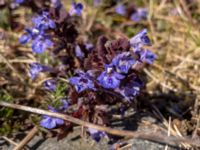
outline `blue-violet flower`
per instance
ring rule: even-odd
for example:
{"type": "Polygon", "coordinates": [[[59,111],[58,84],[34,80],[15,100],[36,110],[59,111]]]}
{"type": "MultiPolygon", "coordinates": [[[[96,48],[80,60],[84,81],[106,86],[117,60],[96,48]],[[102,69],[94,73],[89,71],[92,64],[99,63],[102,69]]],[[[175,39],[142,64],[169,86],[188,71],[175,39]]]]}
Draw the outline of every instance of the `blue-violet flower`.
{"type": "Polygon", "coordinates": [[[88,127],[88,131],[93,140],[96,140],[94,141],[99,142],[100,141],[102,137],[106,136],[106,133],[101,131],[95,130],[97,129],[89,128],[88,127]]]}
{"type": "Polygon", "coordinates": [[[143,62],[145,62],[149,64],[152,64],[157,57],[154,53],[149,50],[145,49],[143,50],[141,50],[140,53],[140,60],[143,62]]]}
{"type": "Polygon", "coordinates": [[[46,80],[44,83],[44,88],[50,91],[55,91],[56,89],[56,81],[52,79],[48,79],[50,80],[46,80]]]}
{"type": "Polygon", "coordinates": [[[26,1],[24,0],[15,0],[15,3],[20,4],[26,1]]]}
{"type": "Polygon", "coordinates": [[[136,48],[140,48],[144,45],[151,45],[151,43],[149,37],[147,35],[147,29],[144,29],[136,35],[130,39],[130,43],[132,47],[136,48]]]}
{"type": "Polygon", "coordinates": [[[114,70],[112,67],[108,66],[106,66],[106,71],[103,71],[97,79],[100,85],[105,88],[110,89],[114,89],[119,87],[121,79],[125,78],[124,77],[124,76],[115,71],[114,70]]]}
{"type": "Polygon", "coordinates": [[[43,11],[42,14],[33,18],[32,17],[32,21],[36,28],[43,30],[51,28],[54,29],[56,26],[55,22],[51,19],[49,13],[45,11],[43,11]]]}
{"type": "Polygon", "coordinates": [[[126,9],[125,5],[121,4],[120,4],[116,6],[115,11],[116,13],[121,15],[124,16],[126,15],[126,9]]]}
{"type": "Polygon", "coordinates": [[[81,58],[79,59],[83,59],[85,55],[84,54],[81,49],[79,45],[76,45],[75,50],[76,57],[81,58]]]}
{"type": "Polygon", "coordinates": [[[136,12],[135,12],[131,15],[130,19],[136,22],[138,22],[142,20],[142,19],[146,19],[148,14],[148,10],[145,8],[138,8],[136,12]]]}
{"type": "Polygon", "coordinates": [[[116,92],[120,93],[126,100],[130,101],[130,99],[134,98],[136,96],[140,93],[140,90],[143,85],[143,82],[142,81],[138,79],[133,77],[133,79],[132,79],[125,84],[121,89],[116,89],[116,92]]]}
{"type": "Polygon", "coordinates": [[[94,45],[90,43],[86,43],[85,45],[86,49],[90,52],[93,50],[94,46],[94,45]]]}
{"type": "Polygon", "coordinates": [[[26,30],[25,28],[26,34],[22,35],[19,40],[19,41],[21,44],[25,44],[30,41],[30,40],[35,38],[36,37],[40,34],[42,35],[43,33],[43,31],[41,31],[36,28],[30,28],[32,29],[27,28],[26,30]]]}
{"type": "Polygon", "coordinates": [[[52,46],[53,45],[52,41],[47,38],[46,38],[43,36],[39,36],[33,40],[32,45],[32,51],[35,53],[41,54],[42,53],[48,48],[52,46]]]}
{"type": "Polygon", "coordinates": [[[34,78],[35,79],[38,74],[43,71],[43,66],[40,64],[36,62],[35,63],[31,63],[30,66],[29,75],[33,81],[34,78]]]}
{"type": "Polygon", "coordinates": [[[51,0],[51,4],[54,8],[58,8],[62,6],[61,1],[59,0],[51,0]]]}
{"type": "Polygon", "coordinates": [[[69,80],[72,85],[74,85],[75,88],[78,93],[79,93],[85,90],[89,89],[96,90],[94,86],[94,84],[90,75],[86,73],[84,73],[82,72],[77,74],[80,76],[76,77],[71,77],[69,80]]]}
{"type": "Polygon", "coordinates": [[[72,5],[71,10],[70,8],[69,13],[71,16],[76,15],[81,16],[83,9],[83,5],[81,3],[77,3],[73,2],[72,5]]]}
{"type": "MultiPolygon", "coordinates": [[[[64,124],[64,120],[59,118],[56,118],[45,115],[43,115],[43,119],[40,121],[40,125],[45,128],[49,129],[53,129],[54,128],[58,125],[63,125],[64,124]]],[[[50,111],[54,112],[58,112],[56,109],[51,106],[48,107],[50,111]]]]}
{"type": "Polygon", "coordinates": [[[123,52],[122,54],[118,54],[112,61],[112,63],[116,68],[118,72],[127,74],[130,68],[134,65],[136,61],[135,59],[131,57],[130,52],[123,52]]]}
{"type": "Polygon", "coordinates": [[[66,99],[61,99],[61,105],[59,106],[59,110],[66,110],[69,106],[69,104],[66,99]]]}

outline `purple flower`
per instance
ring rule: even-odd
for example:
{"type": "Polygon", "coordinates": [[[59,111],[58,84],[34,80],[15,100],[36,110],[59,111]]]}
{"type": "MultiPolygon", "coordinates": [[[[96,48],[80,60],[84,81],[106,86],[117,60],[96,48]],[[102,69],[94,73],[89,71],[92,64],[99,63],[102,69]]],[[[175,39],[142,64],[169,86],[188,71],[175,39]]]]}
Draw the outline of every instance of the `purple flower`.
{"type": "Polygon", "coordinates": [[[94,86],[94,84],[91,77],[88,73],[80,72],[77,74],[80,76],[76,77],[71,77],[69,80],[71,84],[75,86],[76,91],[79,93],[85,90],[89,89],[96,90],[94,86]]]}
{"type": "Polygon", "coordinates": [[[120,93],[123,97],[124,96],[125,99],[129,101],[140,93],[140,90],[143,85],[143,82],[138,78],[133,76],[131,80],[127,81],[127,83],[120,89],[116,89],[116,92],[120,93]]]}
{"type": "Polygon", "coordinates": [[[70,9],[69,13],[71,16],[76,15],[81,16],[83,9],[83,5],[81,3],[77,3],[73,2],[72,5],[71,9],[70,9]]]}
{"type": "MultiPolygon", "coordinates": [[[[56,118],[45,115],[43,115],[43,119],[40,121],[40,125],[48,129],[50,129],[54,128],[58,125],[62,125],[64,124],[64,120],[59,118],[56,118]]],[[[63,110],[68,108],[69,105],[68,104],[66,100],[62,99],[61,102],[61,106],[59,106],[59,110],[63,110]]],[[[58,110],[53,107],[49,105],[48,108],[50,111],[54,112],[58,112],[58,110]]]]}
{"type": "Polygon", "coordinates": [[[33,81],[33,79],[35,79],[38,74],[43,71],[43,66],[40,64],[36,62],[31,64],[30,65],[29,75],[33,81]]]}
{"type": "Polygon", "coordinates": [[[62,6],[61,1],[59,0],[51,0],[51,3],[54,8],[57,8],[62,6]]]}
{"type": "Polygon", "coordinates": [[[148,14],[148,9],[146,8],[138,8],[137,11],[138,15],[142,18],[146,19],[148,14]]]}
{"type": "Polygon", "coordinates": [[[90,52],[93,50],[94,46],[94,45],[90,43],[86,43],[85,45],[86,49],[90,52]]]}
{"type": "Polygon", "coordinates": [[[43,116],[43,118],[40,122],[40,125],[45,128],[49,129],[53,129],[54,128],[58,125],[63,125],[64,124],[64,120],[57,118],[55,118],[47,116],[43,116]]]}
{"type": "Polygon", "coordinates": [[[69,103],[65,100],[67,99],[61,99],[61,103],[63,103],[59,106],[59,110],[65,110],[69,107],[69,103]]]}
{"type": "Polygon", "coordinates": [[[47,79],[44,83],[44,88],[50,91],[55,91],[56,89],[56,81],[52,79],[48,80],[47,79]]]}
{"type": "Polygon", "coordinates": [[[26,30],[25,28],[26,34],[22,35],[19,40],[19,41],[21,44],[25,44],[31,40],[32,39],[33,39],[40,34],[43,34],[43,32],[42,32],[36,28],[33,28],[29,29],[27,28],[26,30]]]}
{"type": "Polygon", "coordinates": [[[145,50],[141,50],[140,53],[140,60],[143,62],[145,62],[149,64],[152,64],[157,57],[154,53],[146,49],[145,50]]]}
{"type": "Polygon", "coordinates": [[[106,136],[106,133],[101,131],[99,131],[95,129],[92,128],[88,128],[88,131],[93,140],[96,140],[94,141],[99,142],[102,137],[106,136]]]}
{"type": "Polygon", "coordinates": [[[142,19],[138,16],[137,12],[135,13],[133,13],[130,17],[131,20],[135,22],[140,22],[141,20],[142,19]]]}
{"type": "Polygon", "coordinates": [[[147,35],[147,29],[144,29],[136,35],[130,39],[130,43],[132,47],[136,48],[140,48],[144,45],[151,45],[151,43],[149,37],[147,35]]]}
{"type": "Polygon", "coordinates": [[[37,29],[39,28],[29,28],[25,29],[28,34],[33,38],[37,37],[39,35],[43,35],[44,33],[44,31],[42,30],[37,29]]]}
{"type": "Polygon", "coordinates": [[[135,81],[133,81],[129,83],[124,87],[124,93],[126,97],[133,97],[139,94],[141,86],[142,86],[142,84],[135,81]]]}
{"type": "Polygon", "coordinates": [[[44,11],[43,10],[42,14],[33,18],[32,17],[32,21],[36,28],[43,30],[51,28],[54,29],[56,26],[55,22],[51,19],[48,12],[44,11]]]}
{"type": "Polygon", "coordinates": [[[24,0],[15,0],[15,3],[20,4],[26,1],[24,0]]]}
{"type": "MultiPolygon", "coordinates": [[[[63,125],[64,124],[64,120],[59,118],[50,117],[50,116],[43,115],[43,119],[40,121],[40,125],[45,128],[49,129],[53,129],[54,128],[58,125],[63,125]]],[[[48,107],[50,111],[54,112],[58,112],[56,109],[51,106],[48,107]]]]}
{"type": "Polygon", "coordinates": [[[53,45],[52,41],[47,38],[46,38],[43,36],[38,36],[37,38],[33,40],[32,45],[32,51],[35,53],[41,54],[42,53],[48,48],[52,46],[53,45]]]}
{"type": "Polygon", "coordinates": [[[126,9],[125,5],[121,4],[120,4],[116,6],[115,11],[116,13],[121,15],[124,16],[126,15],[126,9]]]}
{"type": "Polygon", "coordinates": [[[81,59],[83,59],[85,56],[81,49],[79,45],[76,45],[75,50],[76,57],[77,57],[81,59]]]}
{"type": "Polygon", "coordinates": [[[119,87],[121,79],[125,78],[124,77],[124,76],[114,71],[112,67],[106,66],[106,71],[103,71],[97,79],[100,85],[105,88],[110,89],[114,89],[119,87]]]}
{"type": "Polygon", "coordinates": [[[112,64],[116,67],[117,71],[121,72],[119,73],[123,73],[127,74],[129,70],[132,66],[133,65],[134,65],[136,61],[135,59],[131,57],[130,52],[123,52],[123,53],[118,55],[112,60],[112,64]]]}
{"type": "Polygon", "coordinates": [[[28,35],[25,34],[21,36],[19,40],[20,44],[26,44],[28,42],[30,42],[28,41],[32,38],[30,37],[32,36],[28,35]]]}
{"type": "Polygon", "coordinates": [[[55,108],[49,105],[48,107],[51,111],[55,112],[62,111],[66,110],[69,106],[69,104],[65,98],[63,98],[58,101],[60,102],[58,107],[55,108]],[[56,108],[57,108],[57,109],[56,110],[56,108]]]}
{"type": "Polygon", "coordinates": [[[132,14],[130,18],[132,20],[136,22],[138,22],[142,20],[142,19],[146,19],[148,14],[148,10],[145,8],[138,8],[140,9],[136,9],[138,10],[132,14]]]}

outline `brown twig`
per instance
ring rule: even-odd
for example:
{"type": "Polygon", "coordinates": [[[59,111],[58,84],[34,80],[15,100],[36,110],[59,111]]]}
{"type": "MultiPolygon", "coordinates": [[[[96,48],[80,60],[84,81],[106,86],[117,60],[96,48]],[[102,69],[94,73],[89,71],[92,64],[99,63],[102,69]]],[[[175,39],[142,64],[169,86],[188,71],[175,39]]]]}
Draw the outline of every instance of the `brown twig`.
{"type": "Polygon", "coordinates": [[[172,136],[168,137],[167,134],[160,131],[158,132],[153,131],[149,132],[145,131],[146,132],[138,131],[134,131],[136,132],[130,131],[113,129],[108,127],[96,125],[70,116],[64,114],[52,112],[36,108],[26,106],[15,104],[13,104],[1,101],[0,104],[0,106],[8,107],[10,108],[17,109],[34,113],[43,115],[47,115],[53,117],[60,118],[64,120],[69,121],[76,124],[87,127],[97,129],[97,130],[106,132],[114,135],[134,138],[148,140],[161,143],[170,145],[174,146],[178,146],[180,143],[184,142],[190,144],[194,146],[200,146],[200,141],[196,140],[192,140],[188,138],[178,137],[172,136]]]}
{"type": "Polygon", "coordinates": [[[12,144],[16,146],[19,144],[10,139],[4,136],[2,136],[3,139],[12,144]]]}
{"type": "Polygon", "coordinates": [[[118,149],[119,150],[124,150],[129,148],[132,147],[133,144],[128,144],[118,149]]]}
{"type": "Polygon", "coordinates": [[[34,127],[22,141],[12,150],[20,150],[34,137],[38,131],[37,127],[34,127]]]}

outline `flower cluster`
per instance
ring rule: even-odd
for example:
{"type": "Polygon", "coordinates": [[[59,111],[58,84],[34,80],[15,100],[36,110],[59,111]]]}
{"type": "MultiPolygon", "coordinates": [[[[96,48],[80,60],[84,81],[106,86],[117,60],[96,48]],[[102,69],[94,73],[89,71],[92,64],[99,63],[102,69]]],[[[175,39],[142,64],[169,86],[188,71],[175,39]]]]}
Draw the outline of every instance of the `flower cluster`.
{"type": "MultiPolygon", "coordinates": [[[[147,49],[147,47],[152,45],[147,34],[147,30],[146,28],[130,39],[122,38],[115,40],[109,40],[104,36],[99,37],[96,44],[92,44],[88,39],[86,40],[79,37],[78,27],[80,24],[83,11],[83,5],[80,3],[73,3],[71,8],[67,13],[59,0],[51,0],[49,8],[32,18],[33,27],[25,29],[26,34],[22,35],[19,41],[22,45],[32,41],[32,49],[33,53],[40,54],[44,53],[48,48],[52,48],[51,56],[57,61],[51,65],[55,67],[43,65],[37,62],[30,64],[29,75],[33,81],[41,72],[49,72],[48,77],[51,78],[43,82],[44,89],[53,97],[53,101],[48,103],[48,109],[52,112],[66,113],[74,117],[91,122],[92,123],[106,126],[109,125],[109,114],[111,111],[106,108],[111,105],[120,104],[118,112],[123,115],[126,110],[126,106],[130,106],[140,93],[145,83],[141,80],[139,70],[153,63],[156,58],[154,53],[147,49]],[[64,90],[64,95],[60,93],[58,84],[68,84],[64,90]],[[57,105],[57,101],[60,101],[60,105],[57,105]],[[63,100],[64,97],[68,100],[63,100]],[[59,59],[61,63],[58,62],[59,59]]],[[[65,122],[64,120],[44,115],[39,123],[43,128],[51,129],[63,126],[67,128],[67,125],[74,126],[68,122],[65,122]]],[[[99,141],[102,137],[106,136],[106,133],[88,127],[88,132],[94,140],[99,141]]],[[[146,17],[145,11],[139,10],[132,13],[131,18],[133,20],[138,19],[137,21],[146,17]]],[[[124,16],[127,12],[125,5],[120,5],[116,7],[117,13],[124,16]]]]}
{"type": "MultiPolygon", "coordinates": [[[[45,50],[56,45],[52,40],[55,36],[53,32],[56,34],[61,34],[55,31],[62,26],[64,31],[65,26],[61,25],[66,23],[67,18],[75,16],[81,16],[83,9],[83,5],[80,3],[72,3],[72,6],[68,13],[63,10],[60,0],[51,0],[50,6],[49,10],[52,9],[52,12],[57,12],[54,14],[50,14],[50,11],[42,11],[40,14],[32,18],[33,27],[25,29],[25,34],[20,37],[19,42],[23,45],[29,42],[32,42],[32,52],[37,54],[41,54],[45,52],[45,50]],[[56,13],[60,14],[57,16],[56,15],[56,13]]],[[[77,84],[76,89],[80,92],[86,89],[91,89],[95,90],[94,86],[90,79],[89,75],[79,71],[79,77],[75,77],[70,79],[71,84],[77,84]],[[84,86],[84,82],[88,82],[87,87],[84,86]]],[[[33,81],[37,77],[39,73],[44,72],[50,72],[57,69],[38,63],[39,62],[34,62],[29,65],[30,69],[29,71],[29,75],[33,81]]],[[[64,125],[64,120],[57,118],[51,117],[43,114],[40,124],[43,128],[52,129],[62,125],[64,125]]],[[[48,104],[48,109],[52,112],[61,112],[66,111],[70,103],[61,97],[59,97],[60,104],[61,105],[57,106],[57,100],[52,100],[51,104],[48,104]]],[[[54,79],[50,79],[43,82],[44,89],[55,94],[58,89],[57,86],[57,80],[54,79]]],[[[80,58],[80,59],[84,57],[84,54],[77,43],[75,50],[76,57],[80,58]]],[[[93,50],[93,45],[89,43],[85,43],[85,48],[89,51],[93,50]]],[[[21,4],[26,1],[16,1],[16,3],[21,4]]],[[[68,26],[68,24],[65,25],[68,26]]],[[[70,36],[72,35],[67,35],[70,36]]]]}
{"type": "MultiPolygon", "coordinates": [[[[124,101],[131,103],[136,97],[136,96],[140,94],[141,89],[144,85],[144,84],[139,77],[137,70],[143,66],[142,68],[147,64],[152,64],[156,58],[156,55],[149,50],[143,48],[144,45],[151,46],[150,38],[147,35],[147,31],[148,30],[144,29],[135,36],[128,41],[124,39],[111,42],[112,44],[116,44],[118,41],[119,47],[125,47],[119,51],[113,56],[108,56],[108,60],[103,61],[103,70],[99,68],[101,66],[97,66],[96,69],[89,69],[84,71],[82,70],[75,71],[75,76],[69,78],[69,82],[75,90],[77,94],[82,96],[77,100],[83,103],[84,98],[89,99],[89,103],[94,103],[98,99],[97,95],[103,91],[102,95],[104,96],[111,92],[114,95],[118,94],[121,96],[121,100],[116,97],[119,101],[124,101]]],[[[96,57],[95,54],[98,50],[98,48],[91,52],[88,58],[81,50],[81,48],[76,46],[75,51],[77,57],[81,58],[81,61],[89,61],[91,66],[93,64],[89,60],[90,57],[96,57]]],[[[106,134],[102,132],[98,131],[94,129],[88,129],[91,136],[94,140],[99,141],[101,137],[105,136],[106,134]]],[[[115,47],[110,48],[106,43],[102,45],[106,46],[105,49],[109,51],[113,49],[119,49],[115,47]]],[[[101,44],[99,52],[103,49],[101,44]]],[[[98,57],[102,57],[106,55],[102,55],[98,57]]],[[[111,98],[115,100],[115,96],[111,98]]],[[[98,58],[96,61],[98,64],[98,58]]]]}
{"type": "MultiPolygon", "coordinates": [[[[44,53],[45,50],[53,46],[53,42],[51,40],[51,36],[48,34],[50,29],[51,30],[52,30],[56,28],[56,24],[51,17],[50,13],[47,11],[42,11],[42,13],[32,18],[33,27],[25,29],[26,33],[27,34],[22,35],[19,41],[21,44],[25,44],[29,42],[30,41],[32,41],[32,51],[35,53],[39,54],[44,53]]],[[[76,15],[80,16],[82,13],[83,9],[83,5],[80,3],[73,3],[71,8],[69,11],[69,15],[74,16],[72,15],[76,15]]],[[[60,0],[51,0],[51,3],[53,7],[57,8],[62,7],[60,0]]]]}
{"type": "Polygon", "coordinates": [[[34,27],[26,29],[26,34],[22,35],[20,39],[19,40],[21,44],[25,44],[30,41],[32,40],[32,51],[35,53],[39,54],[43,53],[46,49],[52,47],[53,45],[52,41],[50,40],[50,36],[45,32],[49,29],[54,29],[56,26],[55,22],[51,19],[49,13],[45,11],[43,11],[41,15],[36,16],[32,18],[32,20],[34,27]]]}
{"type": "MultiPolygon", "coordinates": [[[[129,51],[121,52],[114,57],[113,58],[110,64],[105,64],[104,66],[104,70],[95,78],[96,77],[91,77],[86,73],[82,73],[77,77],[72,77],[70,78],[70,82],[75,88],[78,93],[79,93],[87,89],[96,90],[98,91],[98,89],[94,88],[94,83],[97,83],[99,88],[100,87],[107,89],[111,89],[120,94],[126,99],[128,100],[132,99],[137,95],[139,94],[140,89],[143,85],[143,84],[136,75],[131,75],[131,72],[138,68],[138,66],[144,63],[148,64],[152,64],[155,59],[156,59],[156,55],[149,50],[141,48],[145,45],[151,45],[149,37],[147,35],[147,31],[148,30],[144,29],[135,36],[130,39],[129,42],[131,46],[129,51]],[[138,58],[134,58],[133,54],[138,56],[138,58]],[[132,78],[128,80],[128,76],[131,76],[132,78]],[[127,81],[124,84],[123,81],[127,81]]],[[[93,71],[89,70],[87,70],[91,72],[93,71]]]]}
{"type": "MultiPolygon", "coordinates": [[[[41,54],[45,52],[45,50],[49,48],[54,46],[55,44],[52,40],[54,35],[51,33],[61,26],[65,22],[61,22],[60,19],[61,18],[53,19],[57,17],[54,13],[53,18],[48,11],[42,11],[42,13],[32,18],[32,21],[33,27],[25,29],[26,33],[20,37],[19,41],[21,44],[25,44],[29,42],[32,42],[32,52],[37,54],[41,54]]],[[[38,63],[31,63],[30,66],[29,76],[33,79],[35,79],[40,72],[46,72],[51,70],[50,67],[44,66],[38,63]]],[[[72,6],[68,13],[71,17],[72,16],[76,15],[80,16],[83,10],[83,5],[80,3],[72,3],[72,6]]],[[[62,11],[62,5],[60,1],[61,0],[51,0],[51,7],[56,11],[60,11],[58,12],[63,14],[62,15],[66,13],[65,17],[61,20],[66,20],[68,15],[67,14],[63,9],[62,11]]],[[[80,58],[84,57],[84,54],[79,46],[77,45],[75,49],[76,57],[80,58]]],[[[93,46],[92,45],[87,43],[86,46],[89,52],[91,50],[93,46]]],[[[47,85],[51,84],[49,83],[51,82],[45,82],[45,86],[47,90],[48,89],[47,85]]],[[[54,89],[53,87],[49,87],[49,91],[54,89]]],[[[57,33],[60,35],[60,33],[56,32],[57,33]]],[[[60,17],[62,17],[61,14],[60,17]]],[[[65,27],[66,26],[62,27],[65,28],[65,27]]]]}

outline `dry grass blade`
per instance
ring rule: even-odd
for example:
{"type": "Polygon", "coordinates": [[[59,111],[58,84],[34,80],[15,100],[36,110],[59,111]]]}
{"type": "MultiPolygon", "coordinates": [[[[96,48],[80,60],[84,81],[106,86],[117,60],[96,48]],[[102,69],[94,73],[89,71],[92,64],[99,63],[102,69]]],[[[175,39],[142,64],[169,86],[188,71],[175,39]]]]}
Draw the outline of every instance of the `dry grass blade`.
{"type": "Polygon", "coordinates": [[[2,136],[3,139],[16,146],[19,144],[10,139],[4,136],[2,136]]]}
{"type": "Polygon", "coordinates": [[[36,127],[34,127],[22,141],[12,150],[20,150],[34,137],[38,131],[38,128],[36,127]]]}

